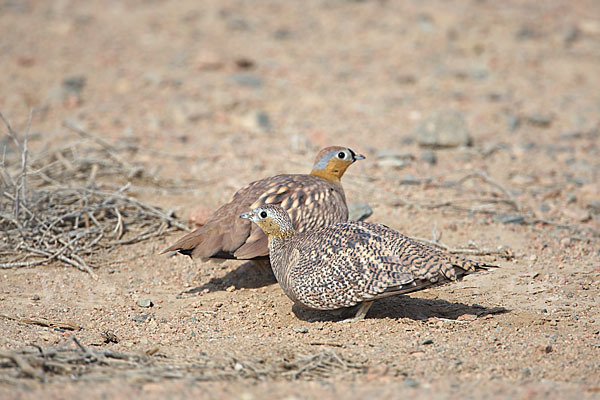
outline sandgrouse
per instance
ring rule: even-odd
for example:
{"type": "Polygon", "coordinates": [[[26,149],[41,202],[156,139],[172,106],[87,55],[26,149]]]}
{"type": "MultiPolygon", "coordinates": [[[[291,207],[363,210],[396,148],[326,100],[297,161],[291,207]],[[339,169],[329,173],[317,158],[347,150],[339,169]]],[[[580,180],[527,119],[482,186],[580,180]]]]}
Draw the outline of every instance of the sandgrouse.
{"type": "Polygon", "coordinates": [[[268,235],[271,266],[278,282],[288,297],[305,307],[322,310],[332,310],[360,305],[353,320],[363,319],[374,300],[392,295],[409,293],[462,278],[466,274],[480,271],[492,266],[465,259],[427,247],[384,225],[362,222],[344,222],[310,231],[296,232],[288,214],[281,207],[274,205],[264,205],[241,215],[241,217],[253,221],[268,235]]]}
{"type": "Polygon", "coordinates": [[[283,174],[252,182],[236,192],[231,201],[218,208],[207,223],[184,236],[161,253],[176,251],[194,258],[211,258],[267,260],[269,253],[267,238],[260,228],[246,220],[240,219],[239,215],[244,211],[268,204],[278,204],[290,214],[294,229],[300,232],[349,220],[345,195],[340,179],[351,164],[366,157],[346,147],[333,146],[322,149],[317,155],[311,174],[283,174]]]}

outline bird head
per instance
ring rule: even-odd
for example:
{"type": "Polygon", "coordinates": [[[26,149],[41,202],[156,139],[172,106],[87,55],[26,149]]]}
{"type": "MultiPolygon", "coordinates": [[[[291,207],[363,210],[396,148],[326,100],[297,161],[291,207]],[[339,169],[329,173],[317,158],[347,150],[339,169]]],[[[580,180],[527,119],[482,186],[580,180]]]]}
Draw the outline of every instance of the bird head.
{"type": "Polygon", "coordinates": [[[333,182],[339,182],[348,167],[356,161],[366,158],[365,156],[356,153],[352,150],[350,148],[337,146],[331,146],[323,149],[318,153],[311,174],[333,182]]]}
{"type": "Polygon", "coordinates": [[[290,235],[295,232],[292,222],[287,212],[279,205],[268,204],[254,209],[240,215],[241,218],[249,219],[251,221],[257,224],[270,239],[274,237],[282,237],[290,235]]]}

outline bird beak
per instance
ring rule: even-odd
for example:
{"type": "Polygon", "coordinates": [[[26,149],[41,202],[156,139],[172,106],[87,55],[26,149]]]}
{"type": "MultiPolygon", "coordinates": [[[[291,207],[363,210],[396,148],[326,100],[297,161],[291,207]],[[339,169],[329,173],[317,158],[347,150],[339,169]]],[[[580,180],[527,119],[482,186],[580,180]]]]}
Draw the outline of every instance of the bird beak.
{"type": "Polygon", "coordinates": [[[364,155],[360,154],[355,154],[354,157],[355,160],[361,160],[367,158],[364,155]]]}
{"type": "Polygon", "coordinates": [[[240,218],[249,219],[251,220],[254,215],[251,211],[244,213],[240,215],[240,218]]]}

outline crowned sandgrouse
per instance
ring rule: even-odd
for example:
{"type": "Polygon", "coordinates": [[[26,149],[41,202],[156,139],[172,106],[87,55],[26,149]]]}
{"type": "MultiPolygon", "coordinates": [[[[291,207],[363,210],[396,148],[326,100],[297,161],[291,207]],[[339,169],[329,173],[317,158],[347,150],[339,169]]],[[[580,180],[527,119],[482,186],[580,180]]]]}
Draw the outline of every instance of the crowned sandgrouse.
{"type": "Polygon", "coordinates": [[[356,161],[366,158],[345,147],[333,146],[322,149],[317,155],[311,174],[283,174],[252,182],[236,192],[231,201],[218,208],[207,223],[184,236],[161,253],[176,251],[194,258],[214,258],[267,260],[269,253],[267,238],[260,228],[246,220],[240,219],[239,215],[244,211],[268,204],[278,204],[290,214],[293,222],[294,229],[300,232],[317,228],[348,220],[348,211],[344,192],[340,180],[348,167],[356,161]]]}
{"type": "Polygon", "coordinates": [[[254,222],[268,235],[271,266],[277,280],[288,297],[297,303],[310,308],[322,310],[333,310],[361,304],[354,319],[363,319],[374,300],[392,295],[409,293],[459,279],[467,274],[483,270],[492,266],[465,259],[430,248],[384,225],[362,222],[344,222],[310,231],[296,232],[289,216],[284,209],[276,205],[264,205],[240,216],[254,222]]]}

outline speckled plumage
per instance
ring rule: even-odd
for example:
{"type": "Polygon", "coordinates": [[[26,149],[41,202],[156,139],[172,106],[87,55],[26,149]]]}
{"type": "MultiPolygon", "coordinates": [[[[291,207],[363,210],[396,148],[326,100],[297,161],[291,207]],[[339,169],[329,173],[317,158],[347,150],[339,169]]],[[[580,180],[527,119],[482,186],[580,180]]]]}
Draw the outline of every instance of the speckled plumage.
{"type": "Polygon", "coordinates": [[[218,208],[207,223],[181,238],[162,252],[177,251],[195,258],[211,258],[266,259],[269,253],[267,238],[259,228],[248,221],[238,218],[242,212],[267,204],[280,204],[289,214],[294,222],[294,226],[299,232],[310,230],[348,220],[348,211],[344,192],[340,180],[347,167],[355,161],[365,157],[345,147],[333,146],[322,149],[317,155],[311,174],[283,174],[252,182],[235,193],[231,201],[218,208]]]}
{"type": "Polygon", "coordinates": [[[309,308],[328,310],[349,307],[362,303],[367,306],[358,311],[364,316],[372,301],[387,296],[412,292],[459,279],[464,275],[486,269],[491,266],[462,258],[430,248],[384,225],[362,222],[344,222],[312,231],[296,232],[286,212],[280,207],[267,205],[242,215],[255,222],[268,234],[271,264],[275,275],[283,290],[294,301],[309,308]]]}

